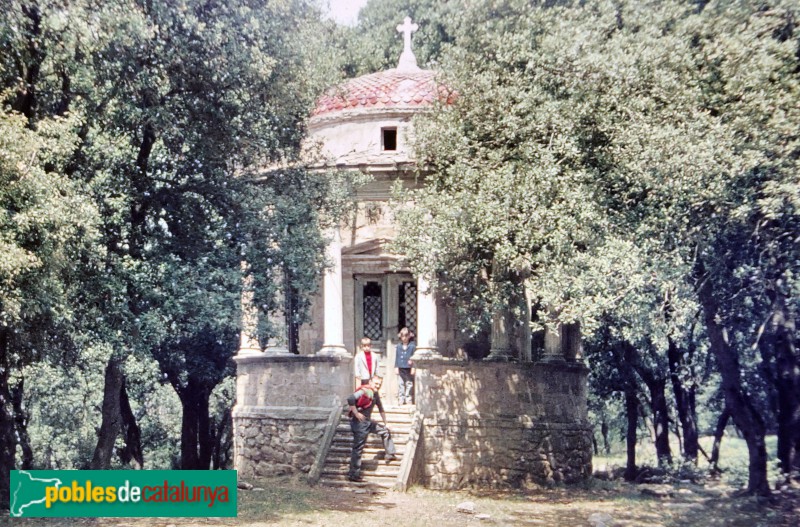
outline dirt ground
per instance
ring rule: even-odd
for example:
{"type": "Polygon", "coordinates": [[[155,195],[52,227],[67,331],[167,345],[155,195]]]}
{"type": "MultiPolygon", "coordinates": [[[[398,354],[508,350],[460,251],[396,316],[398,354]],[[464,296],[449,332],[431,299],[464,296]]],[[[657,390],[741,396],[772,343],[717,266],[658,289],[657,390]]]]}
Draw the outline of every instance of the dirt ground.
{"type": "Polygon", "coordinates": [[[477,491],[441,492],[413,488],[407,493],[392,492],[346,491],[307,486],[304,482],[283,478],[258,481],[252,490],[239,490],[238,518],[65,519],[61,520],[0,518],[0,524],[24,527],[77,526],[150,527],[239,526],[243,527],[282,526],[346,526],[361,525],[461,527],[465,525],[508,526],[730,526],[800,526],[800,488],[777,492],[771,501],[737,496],[734,489],[720,484],[632,485],[615,482],[593,481],[583,487],[497,491],[477,491]],[[459,512],[460,505],[473,512],[459,512]]]}

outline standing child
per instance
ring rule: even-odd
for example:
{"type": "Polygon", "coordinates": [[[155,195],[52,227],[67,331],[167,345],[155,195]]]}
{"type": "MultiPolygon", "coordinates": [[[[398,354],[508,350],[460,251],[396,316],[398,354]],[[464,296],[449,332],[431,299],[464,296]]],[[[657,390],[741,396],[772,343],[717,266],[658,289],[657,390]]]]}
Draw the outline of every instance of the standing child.
{"type": "Polygon", "coordinates": [[[415,345],[412,341],[413,335],[407,327],[403,327],[398,334],[400,341],[396,347],[396,352],[395,371],[398,375],[398,402],[400,405],[413,404],[413,389],[415,370],[411,358],[415,351],[415,345]]]}
{"type": "Polygon", "coordinates": [[[354,363],[355,367],[356,387],[367,384],[370,380],[378,371],[379,356],[371,351],[371,339],[367,337],[363,337],[360,342],[361,346],[360,351],[356,354],[354,363]]]}

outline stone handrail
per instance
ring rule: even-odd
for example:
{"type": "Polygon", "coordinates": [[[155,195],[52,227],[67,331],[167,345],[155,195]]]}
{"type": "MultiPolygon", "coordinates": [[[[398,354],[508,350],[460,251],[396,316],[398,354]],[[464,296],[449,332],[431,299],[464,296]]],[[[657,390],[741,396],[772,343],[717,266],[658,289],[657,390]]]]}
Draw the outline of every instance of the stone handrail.
{"type": "Polygon", "coordinates": [[[399,472],[393,489],[403,492],[407,490],[409,479],[411,474],[422,429],[424,418],[420,412],[416,412],[410,428],[403,458],[401,462],[399,472]]]}
{"type": "Polygon", "coordinates": [[[309,473],[307,479],[310,485],[316,484],[319,480],[328,454],[340,420],[343,409],[341,403],[337,401],[330,413],[326,422],[325,429],[319,449],[313,465],[309,473]]]}

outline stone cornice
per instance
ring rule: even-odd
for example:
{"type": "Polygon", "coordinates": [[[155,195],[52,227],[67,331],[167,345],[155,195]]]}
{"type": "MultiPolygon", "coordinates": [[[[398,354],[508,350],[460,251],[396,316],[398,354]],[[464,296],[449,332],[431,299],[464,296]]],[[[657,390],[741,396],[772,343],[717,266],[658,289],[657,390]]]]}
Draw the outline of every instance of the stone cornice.
{"type": "Polygon", "coordinates": [[[333,366],[343,362],[350,362],[352,357],[325,356],[311,355],[269,355],[265,354],[259,354],[238,356],[232,357],[237,365],[247,365],[265,363],[292,363],[296,364],[309,363],[331,363],[333,366]]]}
{"type": "Polygon", "coordinates": [[[277,419],[284,420],[288,419],[307,420],[326,420],[331,411],[331,407],[280,407],[258,406],[246,406],[242,407],[236,406],[232,411],[232,417],[236,419],[277,419]]]}
{"type": "Polygon", "coordinates": [[[390,108],[363,108],[339,111],[336,113],[326,114],[310,118],[308,122],[308,129],[310,133],[314,132],[329,125],[336,125],[360,121],[365,122],[371,122],[380,119],[399,119],[411,117],[418,114],[430,112],[430,107],[414,107],[404,108],[392,107],[390,108]]]}

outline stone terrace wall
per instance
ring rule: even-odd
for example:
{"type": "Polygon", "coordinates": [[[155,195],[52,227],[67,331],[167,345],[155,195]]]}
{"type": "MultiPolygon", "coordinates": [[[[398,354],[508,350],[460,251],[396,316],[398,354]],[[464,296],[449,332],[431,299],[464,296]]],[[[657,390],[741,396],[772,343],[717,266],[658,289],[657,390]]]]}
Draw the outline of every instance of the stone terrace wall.
{"type": "Polygon", "coordinates": [[[586,391],[587,368],[579,363],[570,362],[548,363],[510,363],[437,360],[418,362],[416,400],[418,409],[425,417],[421,455],[420,482],[430,488],[449,489],[471,486],[519,485],[528,482],[547,484],[558,482],[572,483],[591,475],[591,429],[587,422],[586,391]]]}
{"type": "Polygon", "coordinates": [[[327,419],[334,407],[339,408],[352,389],[351,358],[253,355],[237,357],[237,398],[233,412],[234,434],[234,467],[242,478],[259,477],[309,471],[319,448],[327,419]]]}

